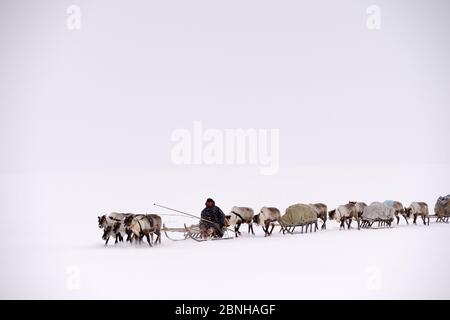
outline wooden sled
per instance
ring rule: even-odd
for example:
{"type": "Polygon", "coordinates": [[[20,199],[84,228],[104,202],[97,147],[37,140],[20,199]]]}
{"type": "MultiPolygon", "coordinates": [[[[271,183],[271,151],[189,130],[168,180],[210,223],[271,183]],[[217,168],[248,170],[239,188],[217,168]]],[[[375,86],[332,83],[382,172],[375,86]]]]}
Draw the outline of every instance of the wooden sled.
{"type": "Polygon", "coordinates": [[[173,241],[183,241],[189,239],[199,242],[213,240],[226,240],[235,238],[233,237],[226,237],[218,238],[212,237],[214,238],[203,239],[201,233],[199,225],[192,225],[188,227],[185,223],[183,228],[167,228],[164,223],[163,226],[163,230],[167,238],[173,241]],[[174,232],[183,233],[183,238],[177,239],[175,239],[169,236],[169,232],[174,232]]]}
{"type": "Polygon", "coordinates": [[[305,228],[305,233],[308,233],[308,228],[312,233],[313,231],[313,225],[314,227],[314,232],[315,232],[319,229],[318,226],[318,221],[313,222],[300,224],[288,224],[284,223],[284,227],[278,223],[274,224],[276,226],[280,226],[280,228],[279,232],[283,232],[283,234],[288,233],[290,234],[299,233],[303,234],[305,228]],[[299,232],[294,232],[294,231],[297,227],[301,227],[301,231],[299,232]]]}
{"type": "Polygon", "coordinates": [[[373,229],[392,228],[392,224],[393,220],[375,219],[362,219],[361,221],[360,228],[363,229],[368,229],[372,228],[373,229]]]}
{"type": "Polygon", "coordinates": [[[313,222],[304,223],[300,224],[286,224],[285,222],[284,226],[281,226],[280,232],[292,234],[294,234],[294,230],[298,227],[301,227],[301,231],[296,233],[300,233],[303,234],[305,228],[305,233],[308,233],[308,229],[310,229],[310,232],[313,232],[313,225],[314,227],[314,232],[315,232],[319,229],[317,220],[313,222]]]}
{"type": "Polygon", "coordinates": [[[431,215],[427,216],[431,219],[431,218],[435,218],[436,220],[435,222],[439,223],[440,222],[445,223],[449,223],[450,215],[444,215],[440,216],[436,215],[431,215]]]}

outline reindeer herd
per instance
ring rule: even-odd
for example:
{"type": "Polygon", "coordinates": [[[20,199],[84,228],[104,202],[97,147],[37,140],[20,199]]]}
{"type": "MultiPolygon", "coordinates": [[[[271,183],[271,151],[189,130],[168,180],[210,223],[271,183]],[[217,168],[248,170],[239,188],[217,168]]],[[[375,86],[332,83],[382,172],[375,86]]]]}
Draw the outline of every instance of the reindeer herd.
{"type": "MultiPolygon", "coordinates": [[[[232,227],[236,237],[241,235],[240,228],[242,224],[248,224],[248,233],[254,234],[253,225],[261,226],[266,236],[270,236],[277,225],[281,227],[280,231],[292,233],[296,227],[306,228],[306,232],[315,226],[315,232],[318,228],[318,219],[322,222],[321,229],[326,230],[327,219],[334,220],[339,223],[340,229],[350,229],[353,221],[357,223],[357,228],[391,227],[395,219],[398,225],[402,216],[408,225],[409,219],[413,218],[413,224],[417,224],[417,217],[421,218],[424,225],[430,225],[430,216],[428,206],[425,202],[412,202],[407,208],[399,201],[387,200],[383,202],[374,202],[369,205],[363,202],[351,201],[346,204],[341,205],[331,211],[327,211],[327,207],[324,203],[304,204],[298,204],[288,207],[284,216],[276,207],[262,207],[258,214],[254,214],[253,208],[233,206],[229,214],[225,216],[225,228],[232,227]]],[[[162,219],[159,215],[151,214],[112,213],[98,217],[98,225],[103,231],[102,239],[106,241],[105,246],[111,237],[115,239],[115,243],[123,242],[126,235],[126,241],[132,243],[142,243],[144,236],[150,246],[161,242],[161,231],[163,231],[162,219]],[[152,240],[156,236],[155,242],[152,240]]],[[[438,199],[434,208],[435,213],[432,217],[436,218],[436,222],[448,223],[450,216],[450,195],[438,199]]],[[[205,233],[202,238],[208,237],[205,233]]]]}
{"type": "Polygon", "coordinates": [[[98,226],[104,230],[102,238],[105,242],[106,246],[111,237],[115,238],[115,243],[122,242],[125,234],[127,236],[126,241],[133,242],[133,241],[141,243],[144,237],[146,237],[148,244],[152,246],[154,233],[157,237],[155,243],[161,243],[161,231],[162,221],[161,217],[155,214],[143,214],[117,213],[114,212],[107,215],[99,216],[98,219],[98,226]]]}

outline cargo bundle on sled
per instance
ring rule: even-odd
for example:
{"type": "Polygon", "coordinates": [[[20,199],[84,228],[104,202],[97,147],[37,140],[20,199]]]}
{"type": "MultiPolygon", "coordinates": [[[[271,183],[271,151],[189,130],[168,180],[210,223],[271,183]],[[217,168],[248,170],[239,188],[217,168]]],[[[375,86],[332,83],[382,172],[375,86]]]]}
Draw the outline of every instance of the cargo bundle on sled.
{"type": "Polygon", "coordinates": [[[301,227],[301,233],[303,233],[304,227],[307,234],[309,228],[311,233],[314,225],[314,231],[318,231],[318,220],[316,211],[308,205],[304,204],[295,204],[287,208],[284,215],[281,218],[282,221],[281,230],[284,233],[293,233],[296,227],[301,227]]]}
{"type": "Polygon", "coordinates": [[[443,222],[447,223],[449,222],[450,214],[450,195],[449,195],[442,197],[442,196],[437,199],[434,209],[436,218],[436,222],[443,222]]]}
{"type": "Polygon", "coordinates": [[[378,227],[384,227],[386,226],[391,227],[392,222],[394,219],[395,213],[395,209],[386,205],[386,204],[379,202],[375,202],[364,208],[363,213],[361,217],[362,222],[361,224],[361,228],[371,228],[376,223],[378,227]]]}

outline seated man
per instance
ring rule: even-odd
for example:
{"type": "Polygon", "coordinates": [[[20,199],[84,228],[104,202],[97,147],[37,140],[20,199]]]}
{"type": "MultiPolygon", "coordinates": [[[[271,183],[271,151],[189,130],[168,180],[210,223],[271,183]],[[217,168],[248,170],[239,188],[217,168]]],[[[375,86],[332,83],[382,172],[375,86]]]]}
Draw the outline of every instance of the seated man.
{"type": "Polygon", "coordinates": [[[205,238],[210,236],[217,237],[223,237],[223,230],[225,220],[225,216],[221,209],[215,205],[214,199],[208,198],[205,203],[206,207],[202,210],[201,215],[201,220],[199,225],[203,237],[205,238]]]}

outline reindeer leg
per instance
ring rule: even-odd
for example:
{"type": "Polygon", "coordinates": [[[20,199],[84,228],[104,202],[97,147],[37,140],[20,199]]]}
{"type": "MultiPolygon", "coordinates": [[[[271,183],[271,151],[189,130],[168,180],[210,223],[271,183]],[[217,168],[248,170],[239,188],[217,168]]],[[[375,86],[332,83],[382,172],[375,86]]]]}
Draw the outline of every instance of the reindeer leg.
{"type": "Polygon", "coordinates": [[[265,230],[264,228],[265,233],[265,237],[267,237],[269,234],[269,224],[267,223],[265,223],[265,230]]]}
{"type": "Polygon", "coordinates": [[[109,236],[106,240],[105,245],[106,247],[108,243],[110,237],[109,236]]]}
{"type": "Polygon", "coordinates": [[[407,224],[409,224],[408,220],[406,216],[407,215],[403,215],[404,218],[407,224]]]}
{"type": "Polygon", "coordinates": [[[239,235],[241,235],[240,228],[240,227],[242,223],[242,221],[238,221],[240,222],[237,224],[237,231],[239,235]]]}
{"type": "Polygon", "coordinates": [[[145,234],[145,236],[150,247],[152,247],[152,243],[151,243],[149,234],[145,234]]]}
{"type": "Polygon", "coordinates": [[[272,226],[270,233],[268,234],[271,235],[273,230],[275,226],[273,223],[272,226]]]}
{"type": "Polygon", "coordinates": [[[400,218],[398,214],[396,216],[397,222],[397,226],[399,224],[400,218]]]}

